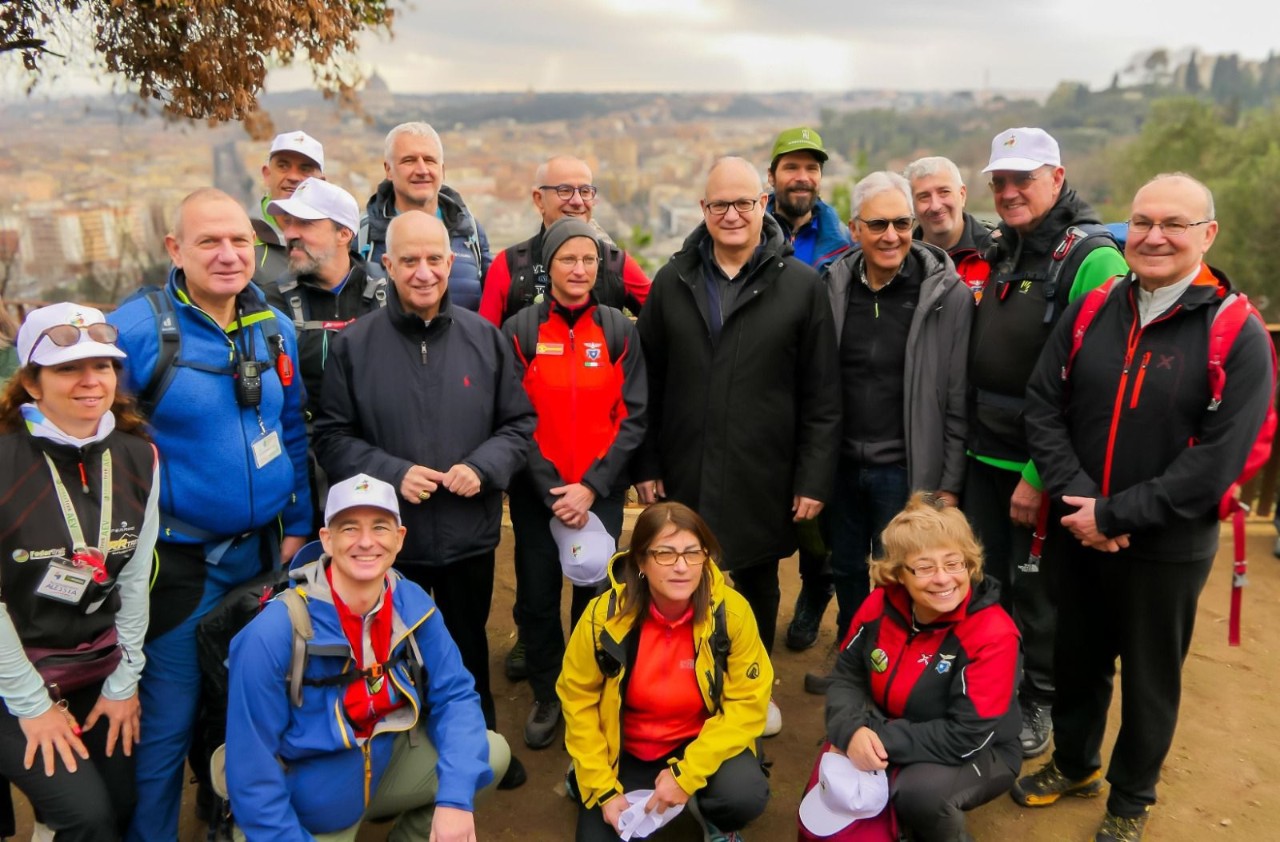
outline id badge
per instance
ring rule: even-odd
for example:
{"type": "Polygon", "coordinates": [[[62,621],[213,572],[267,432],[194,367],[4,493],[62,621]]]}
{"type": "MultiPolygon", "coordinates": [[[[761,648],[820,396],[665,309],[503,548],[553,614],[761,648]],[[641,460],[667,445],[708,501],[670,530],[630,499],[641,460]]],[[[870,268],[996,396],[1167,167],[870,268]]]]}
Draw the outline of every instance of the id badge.
{"type": "Polygon", "coordinates": [[[256,466],[260,470],[282,454],[282,449],[279,436],[274,430],[257,439],[252,445],[252,449],[256,466]]]}
{"type": "Polygon", "coordinates": [[[79,604],[92,581],[91,572],[70,565],[63,561],[50,561],[45,577],[35,591],[37,595],[73,605],[79,604]]]}

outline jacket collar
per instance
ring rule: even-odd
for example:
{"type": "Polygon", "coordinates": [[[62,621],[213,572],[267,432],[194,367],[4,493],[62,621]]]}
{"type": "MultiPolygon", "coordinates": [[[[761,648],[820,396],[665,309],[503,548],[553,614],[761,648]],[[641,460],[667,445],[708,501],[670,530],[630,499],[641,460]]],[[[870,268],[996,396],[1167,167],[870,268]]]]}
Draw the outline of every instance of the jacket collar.
{"type": "Polygon", "coordinates": [[[421,317],[405,309],[399,300],[395,283],[389,281],[387,285],[387,311],[393,325],[400,331],[411,335],[442,330],[453,321],[452,307],[448,290],[444,293],[438,315],[427,325],[421,317]]]}

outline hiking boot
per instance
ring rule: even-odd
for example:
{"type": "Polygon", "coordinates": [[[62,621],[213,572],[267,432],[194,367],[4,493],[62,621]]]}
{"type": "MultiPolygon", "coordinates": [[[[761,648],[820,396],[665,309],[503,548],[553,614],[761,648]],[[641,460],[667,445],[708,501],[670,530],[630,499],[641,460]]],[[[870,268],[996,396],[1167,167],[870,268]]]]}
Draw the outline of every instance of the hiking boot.
{"type": "Polygon", "coordinates": [[[526,720],[524,731],[524,740],[527,746],[533,749],[542,749],[548,747],[555,739],[557,728],[561,719],[561,703],[557,700],[545,701],[535,701],[526,720]]]}
{"type": "Polygon", "coordinates": [[[1149,807],[1145,812],[1137,817],[1124,817],[1116,816],[1108,810],[1094,838],[1094,842],[1139,842],[1143,837],[1146,825],[1149,820],[1149,807]]]}
{"type": "Polygon", "coordinates": [[[825,695],[832,682],[831,677],[835,667],[835,663],[840,651],[838,645],[833,645],[825,656],[821,669],[817,671],[807,672],[804,677],[804,692],[814,695],[825,695]]]}
{"type": "Polygon", "coordinates": [[[769,699],[766,722],[762,735],[764,737],[770,737],[774,736],[780,732],[782,728],[782,719],[780,709],[772,699],[769,699]]]}
{"type": "Polygon", "coordinates": [[[526,656],[526,648],[523,640],[518,637],[515,643],[505,657],[504,662],[504,672],[507,679],[513,683],[528,679],[528,670],[526,656]]]}
{"type": "Polygon", "coordinates": [[[1095,797],[1102,791],[1102,769],[1096,770],[1083,779],[1075,780],[1068,779],[1057,767],[1055,761],[1051,760],[1034,774],[1018,779],[1011,791],[1011,796],[1015,802],[1025,807],[1042,807],[1052,805],[1064,795],[1086,798],[1095,797]]]}
{"type": "Polygon", "coordinates": [[[527,773],[523,765],[513,753],[506,772],[495,788],[499,790],[510,790],[518,788],[527,782],[527,773]]]}
{"type": "Polygon", "coordinates": [[[696,797],[692,797],[686,802],[686,806],[702,829],[704,842],[746,842],[740,831],[722,831],[706,819],[702,813],[696,797]]]}
{"type": "Polygon", "coordinates": [[[1275,541],[1273,548],[1273,556],[1280,559],[1280,536],[1278,536],[1275,541]]]}
{"type": "Polygon", "coordinates": [[[1048,748],[1052,734],[1051,707],[1027,701],[1022,704],[1022,728],[1019,735],[1023,759],[1033,758],[1042,755],[1048,748]]]}
{"type": "Polygon", "coordinates": [[[791,651],[802,651],[811,647],[816,643],[822,618],[831,599],[830,593],[813,593],[811,589],[802,588],[797,597],[793,618],[787,628],[785,644],[791,651]]]}

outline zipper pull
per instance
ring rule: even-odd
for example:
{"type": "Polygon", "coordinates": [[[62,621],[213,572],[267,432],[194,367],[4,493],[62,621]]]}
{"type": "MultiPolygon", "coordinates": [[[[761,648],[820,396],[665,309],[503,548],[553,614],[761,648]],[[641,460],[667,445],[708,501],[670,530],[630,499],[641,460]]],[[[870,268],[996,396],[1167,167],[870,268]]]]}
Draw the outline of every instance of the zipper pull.
{"type": "Polygon", "coordinates": [[[420,347],[421,361],[421,365],[426,365],[428,356],[428,351],[426,339],[422,339],[420,347]]]}

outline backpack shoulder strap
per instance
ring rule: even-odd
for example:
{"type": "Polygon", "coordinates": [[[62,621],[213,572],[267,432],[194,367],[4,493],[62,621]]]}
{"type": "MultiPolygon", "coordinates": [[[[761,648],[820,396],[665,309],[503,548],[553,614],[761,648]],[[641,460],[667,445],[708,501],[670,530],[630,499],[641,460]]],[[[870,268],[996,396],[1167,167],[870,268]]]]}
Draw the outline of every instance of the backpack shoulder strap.
{"type": "Polygon", "coordinates": [[[1045,281],[1044,294],[1046,301],[1046,313],[1044,323],[1051,324],[1056,320],[1060,282],[1069,265],[1074,273],[1093,250],[1108,245],[1115,247],[1116,243],[1109,229],[1104,225],[1097,223],[1083,223],[1068,228],[1062,240],[1052,253],[1049,269],[1045,281]]]}
{"type": "Polygon", "coordinates": [[[1061,370],[1061,378],[1064,382],[1069,379],[1071,367],[1083,341],[1084,337],[1097,314],[1105,302],[1120,275],[1110,279],[1086,294],[1077,315],[1072,329],[1071,346],[1068,357],[1061,370]]]}
{"type": "Polygon", "coordinates": [[[146,291],[145,298],[152,310],[156,326],[158,351],[150,378],[137,397],[138,406],[144,416],[151,417],[175,376],[181,349],[181,335],[177,314],[164,290],[157,288],[146,291]]]}
{"type": "Polygon", "coordinates": [[[387,301],[387,277],[376,277],[367,273],[366,280],[362,298],[365,303],[375,302],[375,309],[380,309],[386,307],[387,301]]]}
{"type": "Polygon", "coordinates": [[[626,324],[627,318],[619,309],[608,306],[597,306],[596,311],[605,339],[610,362],[615,363],[621,358],[626,348],[626,324]]]}
{"type": "Polygon", "coordinates": [[[622,277],[625,263],[625,252],[618,246],[606,243],[604,247],[605,254],[604,261],[605,268],[615,275],[620,281],[622,277]]]}
{"type": "Polygon", "coordinates": [[[713,713],[720,713],[723,709],[723,695],[724,683],[730,651],[730,640],[727,629],[727,621],[725,604],[723,600],[716,607],[713,617],[713,629],[710,641],[714,665],[714,672],[709,689],[715,708],[713,713]]]}
{"type": "Polygon", "coordinates": [[[531,363],[536,355],[539,327],[538,312],[539,308],[530,306],[522,309],[512,317],[514,321],[513,325],[514,329],[513,334],[517,342],[516,352],[526,367],[531,363]]]}
{"type": "Polygon", "coordinates": [[[289,694],[291,702],[299,708],[302,704],[302,695],[303,677],[307,659],[306,650],[307,643],[314,638],[314,630],[305,597],[296,588],[288,587],[279,594],[288,611],[292,629],[292,650],[289,669],[289,694]]]}

